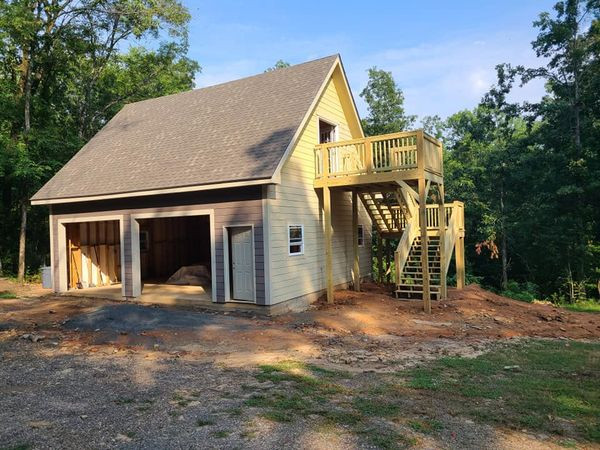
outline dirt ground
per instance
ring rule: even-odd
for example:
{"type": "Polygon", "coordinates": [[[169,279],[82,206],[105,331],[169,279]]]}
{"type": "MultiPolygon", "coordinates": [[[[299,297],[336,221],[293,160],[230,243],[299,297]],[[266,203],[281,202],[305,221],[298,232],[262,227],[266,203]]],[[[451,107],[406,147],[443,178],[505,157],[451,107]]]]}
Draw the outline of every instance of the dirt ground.
{"type": "MultiPolygon", "coordinates": [[[[450,288],[448,300],[434,303],[432,315],[423,314],[421,301],[398,301],[375,285],[364,285],[364,292],[340,291],[333,306],[320,302],[304,313],[268,318],[245,313],[218,313],[209,311],[155,307],[97,299],[54,296],[34,284],[22,287],[0,278],[0,291],[16,292],[18,299],[0,299],[0,440],[0,448],[153,448],[374,448],[371,444],[343,427],[324,427],[315,416],[291,423],[276,423],[243,406],[248,398],[274,386],[256,379],[258,365],[293,360],[353,373],[357,380],[392,372],[445,355],[477,356],[498,342],[530,337],[594,340],[600,339],[600,315],[566,311],[551,305],[522,303],[499,296],[472,285],[459,292],[450,288]]],[[[455,417],[445,417],[449,432],[432,435],[409,431],[419,448],[548,448],[555,445],[551,436],[539,436],[528,430],[504,430],[455,417]]]]}

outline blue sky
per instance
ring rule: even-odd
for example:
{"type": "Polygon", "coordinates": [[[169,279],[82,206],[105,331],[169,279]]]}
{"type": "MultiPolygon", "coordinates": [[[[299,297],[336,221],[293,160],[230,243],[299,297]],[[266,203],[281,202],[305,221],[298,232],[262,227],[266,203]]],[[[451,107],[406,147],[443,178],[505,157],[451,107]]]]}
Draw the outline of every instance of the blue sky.
{"type": "MultiPolygon", "coordinates": [[[[405,105],[408,113],[420,116],[438,114],[444,117],[461,109],[474,107],[495,79],[494,65],[503,62],[533,66],[540,64],[530,46],[536,34],[531,24],[542,10],[550,11],[554,1],[539,0],[417,1],[302,1],[183,0],[192,14],[189,56],[201,63],[202,71],[196,78],[196,87],[203,87],[259,73],[281,58],[293,64],[340,52],[361,116],[366,115],[366,108],[359,95],[367,80],[366,70],[372,66],[391,71],[405,94],[405,105]]],[[[514,100],[537,100],[543,93],[543,85],[536,83],[514,92],[514,100]]]]}

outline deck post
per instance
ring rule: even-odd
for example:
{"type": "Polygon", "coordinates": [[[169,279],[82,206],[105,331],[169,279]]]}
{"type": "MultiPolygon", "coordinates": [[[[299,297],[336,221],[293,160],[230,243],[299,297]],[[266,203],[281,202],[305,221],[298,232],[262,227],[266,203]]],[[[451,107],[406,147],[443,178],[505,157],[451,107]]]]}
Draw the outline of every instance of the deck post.
{"type": "MultiPolygon", "coordinates": [[[[352,225],[353,229],[352,233],[353,239],[353,287],[355,291],[360,291],[360,272],[358,238],[358,198],[356,190],[352,190],[352,225]]],[[[364,234],[363,237],[364,240],[364,234]]]]}
{"type": "Polygon", "coordinates": [[[332,234],[331,211],[331,194],[329,186],[324,186],[323,189],[324,224],[325,242],[325,264],[326,280],[327,302],[332,304],[334,301],[333,275],[332,270],[332,234]]]}
{"type": "Polygon", "coordinates": [[[446,236],[446,220],[444,196],[444,184],[438,184],[438,197],[439,211],[438,213],[439,217],[438,221],[439,231],[440,264],[440,289],[439,300],[446,299],[447,295],[446,262],[445,244],[446,236]]]}
{"type": "Polygon", "coordinates": [[[418,181],[419,205],[420,228],[421,236],[421,258],[422,280],[422,291],[424,311],[429,314],[431,313],[430,277],[429,276],[428,245],[427,224],[426,206],[427,196],[426,179],[422,175],[418,181]]]}
{"type": "Polygon", "coordinates": [[[465,271],[464,248],[464,238],[465,237],[461,236],[456,239],[455,248],[456,277],[457,281],[457,289],[463,289],[465,285],[465,271]]]}

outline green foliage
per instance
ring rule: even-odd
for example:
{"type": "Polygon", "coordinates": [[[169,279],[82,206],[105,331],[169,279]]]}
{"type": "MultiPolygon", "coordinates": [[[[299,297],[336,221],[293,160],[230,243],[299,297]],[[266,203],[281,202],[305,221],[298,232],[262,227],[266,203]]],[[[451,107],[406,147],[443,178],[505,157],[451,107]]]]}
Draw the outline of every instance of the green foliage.
{"type": "Polygon", "coordinates": [[[290,63],[281,59],[280,59],[271,67],[267,68],[264,72],[271,72],[280,69],[290,67],[290,63]]]}
{"type": "Polygon", "coordinates": [[[539,288],[534,284],[530,282],[519,283],[515,281],[509,281],[506,290],[501,291],[501,295],[518,300],[529,302],[533,302],[534,300],[539,299],[539,288]]]}
{"type": "MultiPolygon", "coordinates": [[[[82,0],[74,8],[71,1],[63,0],[45,3],[43,8],[39,2],[8,1],[0,2],[0,138],[0,261],[5,272],[14,274],[17,264],[21,206],[53,175],[126,103],[190,89],[199,65],[187,57],[187,26],[191,16],[179,0],[148,1],[140,0],[82,0]],[[136,45],[142,40],[161,40],[161,44],[150,50],[136,45]]],[[[32,273],[43,263],[48,263],[48,238],[47,209],[35,208],[29,211],[26,260],[32,273]]]]}
{"type": "Polygon", "coordinates": [[[600,344],[594,343],[543,341],[535,341],[524,345],[508,346],[472,359],[457,357],[444,358],[426,366],[408,371],[408,387],[433,391],[431,395],[442,398],[448,408],[458,408],[461,412],[482,422],[490,422],[512,427],[562,434],[564,421],[568,421],[580,436],[595,442],[600,442],[600,361],[597,356],[600,349],[600,344]]]}
{"type": "Polygon", "coordinates": [[[9,291],[8,291],[0,291],[0,299],[15,299],[19,297],[13,292],[9,291]]]}
{"type": "Polygon", "coordinates": [[[564,302],[559,304],[560,306],[572,311],[581,312],[596,313],[600,313],[600,302],[596,300],[587,300],[585,301],[581,301],[573,303],[568,303],[564,302]]]}
{"type": "Polygon", "coordinates": [[[434,120],[424,121],[428,128],[441,131],[445,145],[445,178],[447,196],[465,201],[466,230],[466,254],[469,270],[484,283],[517,298],[529,301],[535,296],[549,297],[553,292],[573,302],[583,297],[598,298],[600,275],[600,198],[597,194],[600,187],[600,126],[600,107],[597,99],[600,88],[600,3],[569,0],[556,3],[554,14],[542,13],[535,25],[540,30],[532,48],[549,62],[538,68],[513,67],[507,64],[498,65],[498,82],[473,110],[459,112],[449,117],[442,126],[434,120]],[[519,79],[523,84],[538,77],[545,80],[548,95],[536,104],[514,104],[507,100],[513,85],[519,79]],[[519,283],[519,289],[508,288],[509,278],[519,283]],[[523,283],[534,282],[540,288],[533,291],[523,283]]]}
{"type": "Polygon", "coordinates": [[[415,116],[409,116],[405,114],[404,105],[404,96],[401,89],[396,84],[391,73],[374,67],[368,70],[369,80],[367,85],[360,94],[364,99],[368,107],[368,115],[362,122],[363,128],[367,136],[403,131],[410,128],[413,124],[415,120],[415,116]]]}

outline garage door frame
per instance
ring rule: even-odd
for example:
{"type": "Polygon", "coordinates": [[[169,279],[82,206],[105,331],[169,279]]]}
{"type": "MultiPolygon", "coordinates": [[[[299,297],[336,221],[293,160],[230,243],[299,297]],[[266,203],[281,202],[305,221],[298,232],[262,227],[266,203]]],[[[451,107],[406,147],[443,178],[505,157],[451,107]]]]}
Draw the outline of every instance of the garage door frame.
{"type": "MultiPolygon", "coordinates": [[[[66,225],[74,223],[96,222],[105,221],[119,221],[120,249],[121,275],[121,285],[123,297],[125,295],[125,264],[123,244],[125,242],[124,235],[124,215],[100,215],[96,216],[76,216],[58,219],[58,274],[59,281],[58,292],[68,292],[68,277],[67,250],[66,225]]],[[[54,258],[51,254],[51,264],[53,264],[54,258]]],[[[51,253],[53,250],[53,244],[51,241],[51,253]]],[[[54,268],[51,269],[54,273],[54,268]]]]}
{"type": "Polygon", "coordinates": [[[156,211],[152,212],[131,214],[130,228],[132,263],[132,286],[133,297],[139,297],[142,292],[141,269],[140,249],[139,242],[140,228],[138,219],[150,219],[197,216],[209,216],[209,224],[211,264],[211,290],[212,302],[217,302],[217,285],[215,244],[214,221],[214,209],[198,209],[196,210],[188,210],[156,211]]]}

